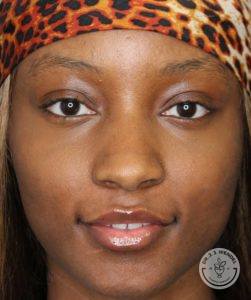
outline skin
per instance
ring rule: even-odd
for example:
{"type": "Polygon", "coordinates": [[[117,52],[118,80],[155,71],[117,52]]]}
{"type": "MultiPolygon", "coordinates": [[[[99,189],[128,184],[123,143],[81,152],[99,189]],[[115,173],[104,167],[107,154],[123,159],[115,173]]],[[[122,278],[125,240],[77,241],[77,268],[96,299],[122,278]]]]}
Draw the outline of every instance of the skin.
{"type": "MultiPolygon", "coordinates": [[[[240,98],[237,80],[229,70],[219,72],[221,63],[212,56],[197,48],[157,32],[129,30],[109,30],[84,34],[43,47],[28,56],[19,66],[13,91],[12,108],[8,131],[8,139],[25,212],[32,229],[47,253],[49,273],[48,278],[48,299],[100,299],[135,299],[204,300],[215,299],[212,290],[203,283],[199,276],[198,265],[201,258],[217,241],[223,232],[229,218],[239,175],[242,152],[242,124],[240,98]],[[126,209],[139,208],[146,209],[168,220],[176,218],[177,222],[166,228],[163,235],[152,246],[140,251],[118,253],[103,248],[89,236],[84,226],[78,223],[76,219],[90,220],[114,208],[126,209]],[[70,116],[67,120],[41,109],[41,103],[67,96],[76,97],[82,104],[86,114],[76,117],[70,116]],[[59,55],[87,62],[100,68],[100,72],[55,65],[37,62],[47,56],[59,55]],[[196,119],[192,117],[185,119],[180,116],[175,108],[178,103],[189,100],[198,103],[197,111],[204,114],[196,119]],[[208,66],[170,67],[167,75],[159,75],[160,69],[167,64],[181,63],[192,59],[199,59],[208,61],[208,66]],[[92,104],[86,99],[85,92],[89,93],[92,104]]],[[[47,108],[63,114],[55,105],[47,108]]]]}

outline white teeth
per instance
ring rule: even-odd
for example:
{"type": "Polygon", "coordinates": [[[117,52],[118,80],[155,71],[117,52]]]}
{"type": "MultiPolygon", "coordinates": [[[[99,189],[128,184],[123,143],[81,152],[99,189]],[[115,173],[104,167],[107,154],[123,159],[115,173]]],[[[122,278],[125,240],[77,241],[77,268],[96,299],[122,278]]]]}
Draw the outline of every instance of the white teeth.
{"type": "Polygon", "coordinates": [[[134,229],[139,228],[143,226],[142,223],[131,223],[133,224],[128,224],[128,229],[131,230],[129,229],[134,229]]]}
{"type": "Polygon", "coordinates": [[[126,229],[130,230],[142,227],[143,226],[147,226],[151,224],[149,223],[132,223],[128,224],[115,224],[107,225],[105,226],[110,226],[116,229],[122,230],[126,229]]]}
{"type": "Polygon", "coordinates": [[[116,229],[126,229],[127,228],[127,224],[112,224],[112,227],[116,229]]]}

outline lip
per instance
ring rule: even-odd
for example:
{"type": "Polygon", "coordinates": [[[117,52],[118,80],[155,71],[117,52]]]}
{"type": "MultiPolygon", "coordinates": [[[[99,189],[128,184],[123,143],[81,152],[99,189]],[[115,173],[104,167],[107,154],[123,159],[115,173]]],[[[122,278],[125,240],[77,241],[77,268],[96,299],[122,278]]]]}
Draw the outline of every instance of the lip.
{"type": "Polygon", "coordinates": [[[91,225],[105,225],[122,223],[126,224],[131,223],[147,223],[156,224],[164,226],[168,225],[172,220],[167,220],[149,211],[140,209],[136,210],[132,210],[128,211],[124,210],[115,209],[113,210],[108,212],[102,215],[95,219],[85,222],[86,224],[91,225]]]}
{"type": "Polygon", "coordinates": [[[102,246],[113,251],[130,251],[141,250],[157,241],[163,234],[166,229],[172,227],[168,225],[174,224],[175,219],[166,220],[161,217],[156,215],[151,212],[144,210],[133,210],[129,211],[119,210],[114,210],[100,216],[93,220],[84,223],[91,237],[102,246]],[[106,225],[117,224],[128,224],[131,223],[150,223],[149,225],[133,229],[118,229],[106,225]]]}

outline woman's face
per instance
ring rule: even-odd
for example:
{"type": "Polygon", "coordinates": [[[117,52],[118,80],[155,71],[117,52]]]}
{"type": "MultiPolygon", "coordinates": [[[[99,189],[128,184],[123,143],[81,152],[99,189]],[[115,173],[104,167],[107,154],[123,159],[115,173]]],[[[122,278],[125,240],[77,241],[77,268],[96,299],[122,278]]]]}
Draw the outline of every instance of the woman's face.
{"type": "Polygon", "coordinates": [[[189,279],[199,277],[198,262],[203,254],[215,244],[223,232],[229,218],[239,173],[242,153],[242,128],[240,97],[236,78],[212,56],[185,43],[155,32],[130,30],[110,30],[82,35],[51,44],[32,53],[20,64],[13,93],[13,101],[9,125],[8,138],[23,205],[28,220],[35,234],[47,253],[49,270],[65,284],[82,295],[106,295],[128,299],[133,295],[146,300],[151,293],[171,293],[171,283],[183,281],[179,291],[189,279]],[[131,251],[113,251],[104,247],[92,237],[83,223],[115,208],[123,210],[138,209],[147,210],[167,220],[176,220],[170,225],[165,227],[161,236],[144,249],[131,251]],[[64,108],[60,103],[49,104],[49,100],[59,100],[63,98],[74,98],[80,102],[79,109],[64,108]],[[194,103],[182,105],[186,100],[194,103]]]}

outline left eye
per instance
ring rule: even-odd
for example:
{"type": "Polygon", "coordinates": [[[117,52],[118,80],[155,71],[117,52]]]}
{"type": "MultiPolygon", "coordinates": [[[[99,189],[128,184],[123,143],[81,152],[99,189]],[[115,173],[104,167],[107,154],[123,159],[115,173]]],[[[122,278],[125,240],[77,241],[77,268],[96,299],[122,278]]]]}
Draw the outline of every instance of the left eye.
{"type": "Polygon", "coordinates": [[[62,99],[54,100],[51,102],[53,103],[46,106],[46,110],[47,110],[53,113],[53,114],[66,117],[67,116],[78,116],[91,114],[95,114],[95,112],[87,107],[87,106],[75,99],[71,98],[64,98],[62,99]]]}
{"type": "Polygon", "coordinates": [[[182,102],[172,106],[171,108],[162,113],[163,115],[170,116],[175,116],[179,118],[183,118],[190,119],[188,118],[195,119],[201,117],[209,113],[209,110],[202,105],[198,103],[189,101],[185,101],[187,102],[182,102]]]}

